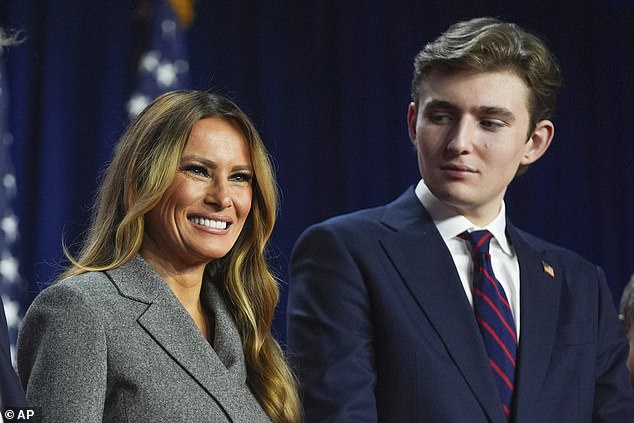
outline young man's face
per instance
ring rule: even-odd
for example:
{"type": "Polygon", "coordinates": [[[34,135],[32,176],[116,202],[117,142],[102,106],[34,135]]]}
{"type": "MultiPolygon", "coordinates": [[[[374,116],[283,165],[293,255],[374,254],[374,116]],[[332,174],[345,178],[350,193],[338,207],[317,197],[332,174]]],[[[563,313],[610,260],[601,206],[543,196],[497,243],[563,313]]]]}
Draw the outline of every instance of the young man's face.
{"type": "Polygon", "coordinates": [[[554,132],[551,121],[540,121],[529,135],[529,114],[527,106],[528,89],[522,80],[509,70],[481,73],[461,73],[447,74],[432,72],[421,86],[418,111],[411,102],[408,112],[408,124],[411,139],[417,149],[420,172],[427,185],[435,196],[477,225],[483,226],[490,222],[498,213],[508,185],[512,180],[521,164],[529,164],[537,160],[548,148],[554,132]]]}

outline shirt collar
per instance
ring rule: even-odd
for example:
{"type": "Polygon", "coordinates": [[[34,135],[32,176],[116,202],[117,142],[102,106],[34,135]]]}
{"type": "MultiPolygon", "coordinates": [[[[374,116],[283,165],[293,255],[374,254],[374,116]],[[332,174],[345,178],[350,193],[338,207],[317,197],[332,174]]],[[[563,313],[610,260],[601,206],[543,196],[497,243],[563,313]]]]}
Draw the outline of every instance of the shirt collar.
{"type": "Polygon", "coordinates": [[[422,178],[416,186],[415,192],[424,207],[430,215],[442,238],[446,242],[450,239],[454,238],[463,232],[473,230],[486,229],[490,231],[504,253],[508,255],[514,255],[505,231],[506,227],[505,204],[503,200],[499,213],[486,227],[482,228],[477,226],[438,199],[429,189],[422,178]]]}

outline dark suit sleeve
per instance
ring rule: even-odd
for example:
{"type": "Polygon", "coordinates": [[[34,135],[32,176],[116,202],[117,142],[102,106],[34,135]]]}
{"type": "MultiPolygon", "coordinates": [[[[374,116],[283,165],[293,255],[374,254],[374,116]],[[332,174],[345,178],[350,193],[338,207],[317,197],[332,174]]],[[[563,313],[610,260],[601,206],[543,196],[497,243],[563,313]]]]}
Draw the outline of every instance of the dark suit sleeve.
{"type": "Polygon", "coordinates": [[[105,333],[98,313],[82,295],[61,282],[44,290],[36,299],[27,312],[18,339],[18,369],[30,406],[35,407],[41,422],[57,422],[61,423],[76,422],[101,422],[103,418],[103,411],[106,392],[106,378],[107,356],[105,333]]]}
{"type": "Polygon", "coordinates": [[[596,385],[593,414],[593,423],[634,422],[634,407],[633,392],[625,365],[629,350],[623,331],[618,319],[610,291],[606,282],[604,272],[598,267],[599,281],[598,339],[597,343],[596,385]]]}
{"type": "Polygon", "coordinates": [[[334,229],[322,225],[310,228],[298,240],[292,256],[288,311],[288,338],[291,361],[295,362],[301,386],[307,422],[357,422],[370,423],[376,421],[376,410],[374,394],[375,381],[373,331],[370,315],[370,302],[362,274],[349,247],[345,244],[334,229]]]}
{"type": "Polygon", "coordinates": [[[26,406],[26,401],[21,387],[19,381],[12,364],[8,331],[4,310],[4,306],[0,298],[0,404],[0,408],[15,407],[22,407],[26,406]]]}

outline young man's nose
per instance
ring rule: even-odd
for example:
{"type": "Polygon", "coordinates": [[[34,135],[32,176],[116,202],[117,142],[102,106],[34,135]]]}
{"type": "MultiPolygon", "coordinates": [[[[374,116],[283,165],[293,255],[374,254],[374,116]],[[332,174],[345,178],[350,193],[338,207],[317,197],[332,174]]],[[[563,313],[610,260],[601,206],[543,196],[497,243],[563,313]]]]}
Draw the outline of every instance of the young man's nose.
{"type": "Polygon", "coordinates": [[[453,129],[450,131],[447,145],[447,149],[457,154],[461,154],[470,150],[475,134],[475,124],[467,119],[459,119],[456,123],[453,129]]]}

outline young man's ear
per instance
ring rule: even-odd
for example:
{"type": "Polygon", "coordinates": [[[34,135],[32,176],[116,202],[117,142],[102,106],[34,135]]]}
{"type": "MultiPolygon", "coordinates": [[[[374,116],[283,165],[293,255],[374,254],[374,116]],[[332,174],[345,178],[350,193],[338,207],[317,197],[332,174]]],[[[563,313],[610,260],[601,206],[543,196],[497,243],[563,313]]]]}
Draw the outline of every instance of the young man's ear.
{"type": "Polygon", "coordinates": [[[411,102],[408,107],[407,114],[407,120],[409,136],[411,141],[416,145],[416,129],[417,113],[417,109],[415,103],[411,102]]]}
{"type": "Polygon", "coordinates": [[[554,124],[549,120],[542,120],[536,124],[535,128],[526,143],[526,150],[521,164],[527,165],[536,161],[546,152],[550,145],[554,135],[554,124]]]}

